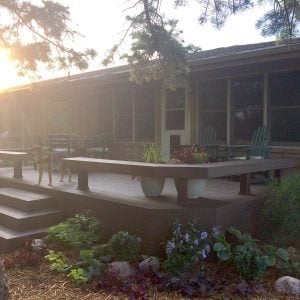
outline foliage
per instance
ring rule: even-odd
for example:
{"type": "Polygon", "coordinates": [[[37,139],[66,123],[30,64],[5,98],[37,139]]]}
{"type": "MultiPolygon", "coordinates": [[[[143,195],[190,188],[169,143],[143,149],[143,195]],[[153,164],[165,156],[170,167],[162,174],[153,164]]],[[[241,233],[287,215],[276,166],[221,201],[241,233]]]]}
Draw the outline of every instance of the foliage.
{"type": "Polygon", "coordinates": [[[177,162],[177,163],[190,164],[199,164],[208,162],[208,155],[206,151],[204,149],[200,148],[196,145],[187,145],[182,147],[181,147],[172,153],[170,162],[172,163],[177,162]]]}
{"type": "Polygon", "coordinates": [[[279,182],[274,180],[269,186],[267,192],[264,198],[264,202],[261,211],[261,221],[260,219],[261,227],[262,239],[268,243],[279,245],[289,245],[300,240],[300,230],[299,232],[300,224],[300,173],[283,179],[279,182]]]}
{"type": "Polygon", "coordinates": [[[266,252],[268,256],[273,258],[276,262],[275,263],[275,267],[279,270],[281,274],[287,276],[285,275],[292,276],[298,278],[300,277],[300,258],[299,254],[296,253],[296,249],[292,247],[287,248],[289,249],[278,248],[273,246],[267,245],[264,248],[265,254],[266,252]]]}
{"type": "Polygon", "coordinates": [[[115,260],[131,262],[133,262],[137,260],[140,252],[141,242],[141,238],[137,237],[138,236],[130,235],[128,232],[120,231],[118,233],[114,234],[111,238],[107,243],[108,246],[110,250],[110,253],[114,259],[115,260]]]}
{"type": "Polygon", "coordinates": [[[49,250],[48,254],[44,257],[50,262],[50,269],[59,272],[65,272],[67,271],[69,266],[68,262],[68,258],[61,252],[56,252],[52,250],[49,250]]]}
{"type": "Polygon", "coordinates": [[[80,253],[80,257],[79,261],[69,267],[70,270],[68,275],[71,279],[77,283],[85,283],[89,281],[93,278],[97,277],[101,274],[105,267],[104,263],[103,263],[98,260],[94,258],[94,251],[92,250],[81,250],[80,253]]]}
{"type": "Polygon", "coordinates": [[[146,146],[145,145],[144,150],[143,161],[148,163],[152,163],[161,164],[166,162],[164,158],[162,157],[161,152],[159,148],[156,144],[151,144],[146,146]]]}
{"type": "Polygon", "coordinates": [[[20,74],[28,73],[29,71],[36,72],[38,68],[39,63],[43,63],[48,68],[58,67],[61,68],[66,68],[70,66],[75,66],[82,70],[88,68],[88,60],[95,57],[96,53],[94,49],[86,49],[81,52],[66,46],[68,41],[72,42],[74,37],[78,35],[78,32],[71,28],[70,15],[69,8],[57,2],[50,0],[32,1],[28,1],[6,0],[8,1],[0,1],[1,24],[0,27],[0,48],[6,49],[10,55],[10,59],[15,61],[19,70],[20,74]]]}
{"type": "Polygon", "coordinates": [[[145,273],[139,270],[136,270],[133,275],[125,279],[121,279],[117,274],[107,271],[103,273],[100,277],[96,287],[100,290],[104,290],[111,294],[115,296],[119,296],[120,294],[125,295],[130,299],[138,299],[145,300],[150,299],[148,290],[153,290],[153,287],[159,283],[159,276],[154,273],[145,273]]]}
{"type": "Polygon", "coordinates": [[[243,278],[247,280],[256,280],[262,277],[263,275],[269,267],[276,267],[280,269],[289,268],[292,270],[296,265],[290,258],[291,250],[288,250],[267,245],[261,245],[257,243],[258,241],[253,239],[249,233],[242,233],[238,230],[232,227],[227,230],[228,238],[221,232],[214,235],[214,241],[213,250],[216,252],[218,259],[224,262],[228,261],[232,262],[243,278]]]}
{"type": "Polygon", "coordinates": [[[15,268],[31,267],[38,266],[42,261],[42,259],[44,255],[44,248],[38,249],[39,250],[34,249],[32,244],[33,240],[29,239],[24,242],[25,243],[24,247],[18,250],[12,254],[6,257],[2,260],[2,264],[5,270],[15,268]]]}
{"type": "Polygon", "coordinates": [[[169,275],[165,275],[161,277],[161,281],[159,285],[159,291],[175,291],[181,293],[182,295],[191,297],[195,296],[199,297],[200,295],[208,297],[215,292],[215,286],[213,280],[207,276],[202,273],[184,273],[186,274],[169,275]]]}
{"type": "Polygon", "coordinates": [[[170,240],[167,241],[165,251],[167,257],[164,263],[165,268],[172,273],[184,273],[190,271],[195,267],[196,263],[203,261],[207,256],[211,250],[208,233],[204,231],[198,230],[193,223],[188,223],[185,229],[181,224],[174,223],[172,227],[172,234],[170,240]]]}
{"type": "MultiPolygon", "coordinates": [[[[130,35],[132,42],[130,52],[120,56],[127,60],[131,67],[131,72],[130,79],[140,84],[152,80],[162,80],[165,86],[173,90],[187,85],[187,78],[189,70],[187,63],[189,55],[200,49],[192,45],[186,46],[181,36],[182,32],[177,27],[178,20],[169,18],[160,12],[163,0],[138,0],[125,11],[132,11],[131,15],[127,16],[128,26],[120,40],[112,46],[103,62],[106,65],[112,62],[114,58],[119,52],[128,35],[130,35]]],[[[209,0],[205,1],[197,1],[199,8],[199,17],[198,19],[200,24],[211,23],[220,29],[225,23],[228,17],[239,12],[250,9],[258,5],[270,2],[272,7],[257,23],[257,28],[261,29],[262,35],[275,35],[279,38],[291,38],[297,35],[300,18],[300,5],[298,0],[243,0],[237,1],[231,0],[227,1],[219,0],[209,0]]],[[[175,7],[185,6],[192,2],[191,0],[174,0],[175,7]]]]}
{"type": "MultiPolygon", "coordinates": [[[[259,30],[260,29],[263,36],[269,36],[276,35],[282,39],[289,39],[299,33],[300,9],[300,2],[296,0],[275,0],[273,9],[269,11],[261,18],[257,21],[256,26],[259,30]]],[[[266,2],[266,0],[264,1],[261,2],[266,2]]]]}
{"type": "Polygon", "coordinates": [[[100,275],[104,269],[105,265],[101,262],[94,258],[94,250],[80,250],[79,260],[70,265],[69,260],[62,252],[56,252],[50,249],[48,253],[45,257],[50,263],[50,269],[59,272],[67,273],[67,276],[77,283],[85,283],[92,279],[92,278],[96,277],[100,275]]]}
{"type": "Polygon", "coordinates": [[[77,214],[73,217],[68,219],[64,222],[60,223],[49,228],[47,234],[45,238],[47,241],[51,241],[63,244],[67,246],[78,248],[88,247],[100,240],[102,236],[101,222],[95,217],[91,216],[89,212],[82,212],[84,213],[77,214]]]}

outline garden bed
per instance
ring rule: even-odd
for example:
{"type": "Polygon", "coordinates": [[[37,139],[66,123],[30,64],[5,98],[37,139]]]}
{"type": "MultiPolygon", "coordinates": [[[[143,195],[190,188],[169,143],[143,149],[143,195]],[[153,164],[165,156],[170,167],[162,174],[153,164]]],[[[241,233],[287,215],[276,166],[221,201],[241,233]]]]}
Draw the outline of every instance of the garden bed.
{"type": "MultiPolygon", "coordinates": [[[[42,264],[36,267],[16,268],[5,271],[6,275],[11,299],[20,299],[24,300],[35,299],[48,299],[46,300],[69,299],[126,299],[126,295],[113,295],[113,294],[97,290],[95,283],[87,284],[79,286],[73,283],[63,274],[50,271],[48,263],[44,262],[42,264]]],[[[270,271],[265,278],[264,285],[268,291],[263,295],[254,296],[250,299],[275,299],[273,300],[294,299],[290,296],[281,296],[275,293],[272,288],[274,281],[276,278],[270,271]]],[[[158,293],[154,287],[149,293],[151,299],[171,299],[175,300],[180,299],[190,299],[177,293],[158,293]]],[[[200,299],[224,299],[221,294],[217,294],[209,298],[197,298],[200,299]]],[[[12,255],[10,253],[4,256],[4,257],[12,255]]],[[[234,299],[240,299],[243,297],[237,297],[234,299]]]]}

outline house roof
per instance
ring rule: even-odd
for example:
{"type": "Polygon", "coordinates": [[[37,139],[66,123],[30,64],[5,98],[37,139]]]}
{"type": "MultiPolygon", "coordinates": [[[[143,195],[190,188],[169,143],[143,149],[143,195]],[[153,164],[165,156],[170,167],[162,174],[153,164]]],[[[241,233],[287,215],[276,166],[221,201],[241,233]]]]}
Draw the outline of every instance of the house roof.
{"type": "Polygon", "coordinates": [[[296,45],[296,44],[300,45],[300,38],[295,38],[290,41],[281,41],[283,42],[273,41],[260,43],[241,45],[237,45],[226,47],[217,48],[209,50],[202,51],[195,53],[191,54],[188,60],[191,62],[205,59],[218,57],[231,56],[237,54],[245,53],[258,52],[268,49],[278,50],[277,49],[287,48],[289,44],[292,45],[296,45]]]}
{"type": "MultiPolygon", "coordinates": [[[[300,36],[299,38],[295,38],[290,41],[285,41],[279,42],[275,41],[242,45],[236,45],[228,47],[224,47],[208,50],[200,51],[196,53],[190,54],[187,60],[190,67],[206,64],[213,64],[222,61],[232,61],[236,59],[244,59],[252,56],[267,55],[285,52],[286,53],[292,50],[300,51],[300,36]]],[[[73,83],[84,80],[101,79],[112,77],[120,75],[124,75],[130,71],[130,65],[122,65],[114,67],[102,69],[94,71],[80,73],[70,76],[66,76],[42,81],[34,83],[40,87],[58,85],[68,83],[73,83]]],[[[33,85],[31,84],[12,88],[5,90],[8,92],[27,89],[33,85]]]]}

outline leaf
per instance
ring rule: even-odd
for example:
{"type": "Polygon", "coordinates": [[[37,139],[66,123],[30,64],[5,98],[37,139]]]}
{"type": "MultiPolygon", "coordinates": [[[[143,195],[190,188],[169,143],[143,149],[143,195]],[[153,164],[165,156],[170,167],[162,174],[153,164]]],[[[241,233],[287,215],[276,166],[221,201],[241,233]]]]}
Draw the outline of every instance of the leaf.
{"type": "Polygon", "coordinates": [[[214,247],[214,251],[218,252],[221,251],[225,251],[229,248],[227,246],[220,242],[216,242],[218,243],[215,243],[213,249],[214,247]]]}
{"type": "Polygon", "coordinates": [[[222,261],[229,261],[227,260],[231,259],[231,252],[218,252],[217,254],[218,258],[222,261]]]}
{"type": "Polygon", "coordinates": [[[269,267],[273,267],[276,263],[276,259],[273,257],[267,256],[262,257],[264,258],[264,260],[265,264],[269,267]]]}
{"type": "Polygon", "coordinates": [[[288,251],[282,248],[278,248],[278,249],[276,253],[278,257],[284,261],[287,261],[285,262],[289,261],[290,256],[288,251]]]}
{"type": "Polygon", "coordinates": [[[241,239],[241,235],[242,236],[240,231],[237,229],[233,227],[229,227],[228,232],[236,237],[236,238],[241,239]]]}

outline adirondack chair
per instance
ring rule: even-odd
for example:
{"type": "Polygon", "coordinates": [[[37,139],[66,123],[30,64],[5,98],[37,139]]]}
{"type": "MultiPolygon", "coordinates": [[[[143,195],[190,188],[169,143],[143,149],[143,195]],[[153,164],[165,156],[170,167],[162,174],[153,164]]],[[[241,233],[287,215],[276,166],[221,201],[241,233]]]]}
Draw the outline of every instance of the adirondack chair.
{"type": "Polygon", "coordinates": [[[269,158],[270,156],[271,151],[271,147],[269,147],[271,139],[270,134],[268,130],[265,126],[261,126],[253,133],[250,146],[237,146],[233,145],[231,146],[227,146],[226,151],[227,149],[227,156],[228,160],[241,160],[256,159],[260,159],[269,158]],[[236,153],[239,152],[244,152],[245,156],[237,156],[236,153]]]}
{"type": "Polygon", "coordinates": [[[209,157],[212,160],[216,160],[218,156],[219,145],[216,144],[216,140],[217,136],[216,131],[214,128],[210,127],[204,127],[200,132],[198,144],[199,147],[202,147],[206,149],[209,157]]]}

